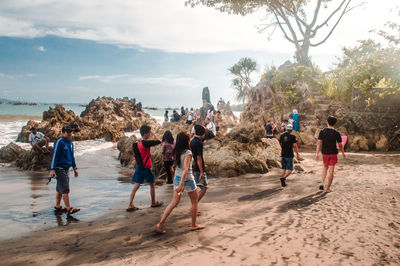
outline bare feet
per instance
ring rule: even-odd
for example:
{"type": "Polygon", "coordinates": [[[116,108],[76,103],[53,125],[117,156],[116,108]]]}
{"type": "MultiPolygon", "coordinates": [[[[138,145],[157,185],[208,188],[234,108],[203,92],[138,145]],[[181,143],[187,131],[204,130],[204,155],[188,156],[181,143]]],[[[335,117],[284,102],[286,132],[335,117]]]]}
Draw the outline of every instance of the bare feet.
{"type": "Polygon", "coordinates": [[[205,228],[205,226],[202,226],[197,224],[194,226],[192,226],[190,230],[193,231],[201,230],[205,228]]]}
{"type": "Polygon", "coordinates": [[[159,224],[157,224],[156,227],[156,232],[160,234],[165,234],[166,232],[167,231],[163,230],[161,225],[159,224]]]}

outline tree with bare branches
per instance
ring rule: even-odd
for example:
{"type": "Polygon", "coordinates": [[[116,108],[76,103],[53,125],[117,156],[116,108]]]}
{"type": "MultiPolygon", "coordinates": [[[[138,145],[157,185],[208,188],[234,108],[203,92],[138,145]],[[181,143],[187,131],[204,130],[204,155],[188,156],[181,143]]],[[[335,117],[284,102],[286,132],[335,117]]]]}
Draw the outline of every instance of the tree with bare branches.
{"type": "Polygon", "coordinates": [[[326,42],[344,16],[346,14],[358,5],[350,6],[352,0],[251,0],[187,0],[185,4],[188,6],[195,7],[201,5],[212,7],[222,12],[233,14],[245,15],[253,13],[261,9],[266,9],[268,21],[260,30],[269,30],[270,37],[278,27],[281,31],[285,39],[294,45],[296,50],[295,57],[297,63],[307,66],[313,66],[309,57],[309,49],[320,45],[326,42]],[[311,3],[315,3],[311,13],[309,12],[311,3]],[[336,3],[339,3],[333,8],[328,7],[336,3]],[[324,14],[325,18],[321,18],[324,14]]]}

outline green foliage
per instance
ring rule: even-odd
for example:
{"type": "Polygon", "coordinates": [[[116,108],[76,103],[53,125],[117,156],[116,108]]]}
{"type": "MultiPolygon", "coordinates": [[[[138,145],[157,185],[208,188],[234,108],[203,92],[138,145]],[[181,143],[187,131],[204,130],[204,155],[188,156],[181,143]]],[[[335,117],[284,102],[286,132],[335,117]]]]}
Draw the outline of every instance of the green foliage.
{"type": "Polygon", "coordinates": [[[328,75],[324,81],[324,91],[327,96],[344,102],[348,104],[351,102],[352,93],[352,89],[360,90],[361,94],[370,98],[367,104],[374,104],[374,98],[378,97],[383,99],[386,95],[400,93],[400,50],[394,47],[384,48],[370,39],[365,41],[360,41],[360,45],[353,48],[343,48],[343,57],[337,65],[337,68],[330,73],[328,75]]]}
{"type": "Polygon", "coordinates": [[[235,92],[235,100],[244,102],[246,101],[248,94],[248,90],[252,87],[251,74],[257,70],[257,65],[256,61],[255,61],[250,58],[240,58],[240,61],[227,70],[235,77],[232,81],[232,86],[235,92]]]}
{"type": "Polygon", "coordinates": [[[276,110],[281,110],[285,107],[293,107],[299,103],[302,98],[302,89],[299,88],[304,88],[314,84],[313,73],[312,68],[307,66],[292,64],[285,64],[278,68],[274,67],[270,68],[263,76],[269,82],[270,86],[273,96],[275,105],[274,108],[276,110]]]}

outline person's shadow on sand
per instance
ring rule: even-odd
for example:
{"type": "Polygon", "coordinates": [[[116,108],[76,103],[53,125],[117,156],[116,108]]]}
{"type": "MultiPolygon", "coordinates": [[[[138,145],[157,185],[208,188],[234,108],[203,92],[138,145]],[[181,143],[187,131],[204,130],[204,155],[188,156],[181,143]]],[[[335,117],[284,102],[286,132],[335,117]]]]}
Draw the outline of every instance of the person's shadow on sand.
{"type": "Polygon", "coordinates": [[[301,198],[293,201],[288,202],[284,204],[283,204],[277,208],[277,212],[281,213],[286,212],[290,210],[296,210],[304,208],[309,206],[321,200],[325,197],[327,193],[325,192],[320,191],[320,192],[315,193],[301,198]]]}
{"type": "Polygon", "coordinates": [[[271,196],[278,193],[278,192],[282,191],[282,188],[271,188],[273,189],[262,190],[264,191],[256,192],[256,193],[243,196],[238,199],[239,202],[246,201],[253,201],[263,199],[271,196]]]}

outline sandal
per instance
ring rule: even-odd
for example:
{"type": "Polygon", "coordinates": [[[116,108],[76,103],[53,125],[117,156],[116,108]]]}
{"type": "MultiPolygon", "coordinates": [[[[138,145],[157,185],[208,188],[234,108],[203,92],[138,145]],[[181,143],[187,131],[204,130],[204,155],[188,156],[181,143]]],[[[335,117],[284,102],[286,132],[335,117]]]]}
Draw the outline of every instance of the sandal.
{"type": "Polygon", "coordinates": [[[139,208],[134,206],[135,207],[129,207],[125,210],[128,212],[132,212],[138,210],[139,210],[139,208]]]}
{"type": "Polygon", "coordinates": [[[152,208],[161,207],[163,204],[163,202],[161,202],[155,201],[157,202],[153,205],[151,205],[152,208]]]}
{"type": "Polygon", "coordinates": [[[67,209],[61,206],[59,207],[54,206],[54,212],[58,213],[63,212],[67,212],[67,209]]]}
{"type": "Polygon", "coordinates": [[[68,211],[67,209],[67,214],[70,215],[72,214],[80,211],[80,209],[75,208],[71,207],[68,211]]]}

